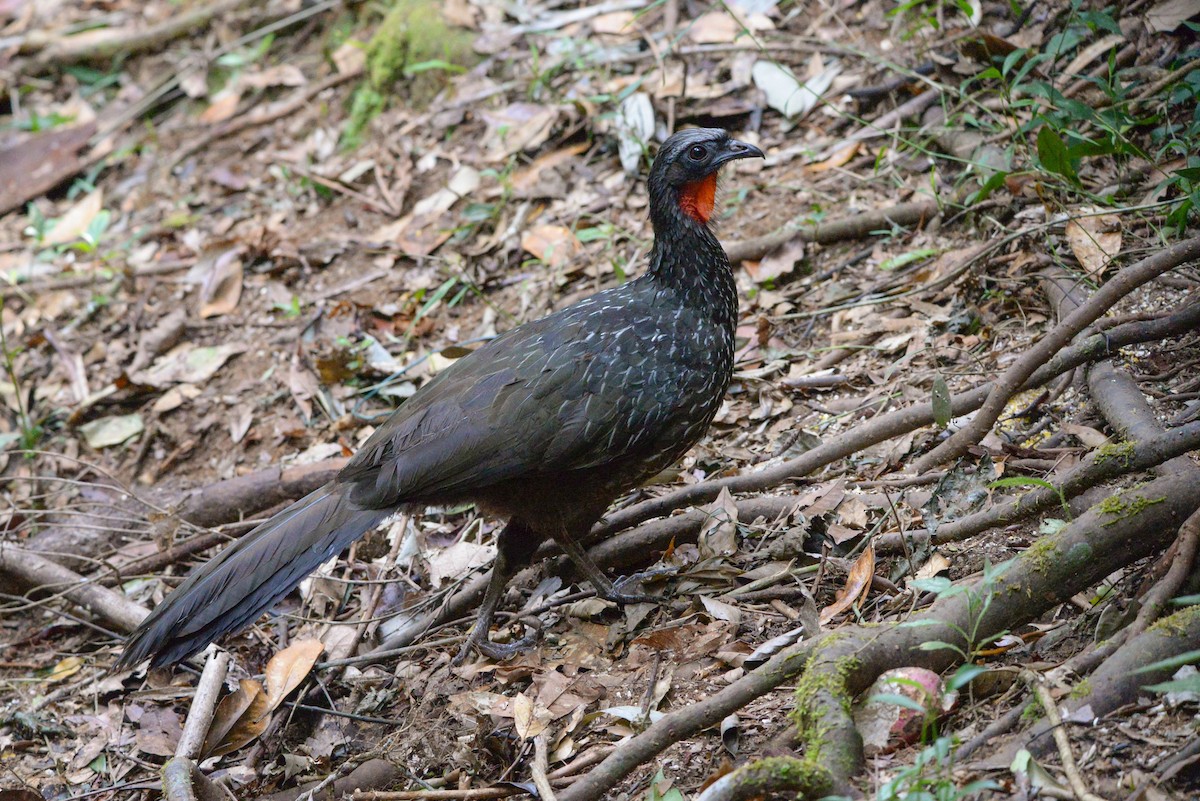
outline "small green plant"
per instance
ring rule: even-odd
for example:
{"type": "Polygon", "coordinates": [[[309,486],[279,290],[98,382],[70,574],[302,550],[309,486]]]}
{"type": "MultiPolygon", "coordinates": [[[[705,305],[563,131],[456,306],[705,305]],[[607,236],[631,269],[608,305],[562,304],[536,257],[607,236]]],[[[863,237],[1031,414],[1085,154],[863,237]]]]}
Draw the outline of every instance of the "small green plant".
{"type": "Polygon", "coordinates": [[[650,783],[650,785],[643,797],[643,801],[684,801],[684,796],[678,788],[671,787],[664,792],[658,788],[668,783],[662,770],[660,769],[650,783]]]}
{"type": "Polygon", "coordinates": [[[103,71],[80,65],[69,65],[64,68],[65,72],[75,78],[80,83],[80,95],[85,98],[111,88],[119,87],[121,72],[118,68],[110,71],[103,71]]]}
{"type": "Polygon", "coordinates": [[[962,637],[963,645],[934,640],[921,643],[919,650],[949,650],[955,653],[963,663],[970,663],[980,650],[1007,632],[999,632],[981,637],[979,629],[995,595],[995,584],[1007,569],[1007,564],[994,566],[989,562],[984,565],[982,577],[977,585],[967,584],[957,584],[944,577],[911,580],[908,584],[915,590],[934,593],[940,600],[966,594],[968,624],[966,628],[925,618],[901,623],[901,627],[947,625],[962,637]]]}
{"type": "Polygon", "coordinates": [[[54,112],[44,115],[35,110],[30,110],[28,114],[17,119],[5,126],[17,130],[35,133],[51,130],[74,121],[75,117],[70,115],[65,115],[54,112]]]}
{"type": "Polygon", "coordinates": [[[93,218],[85,231],[81,233],[78,241],[70,243],[66,246],[86,255],[94,256],[104,259],[105,255],[100,252],[100,245],[111,220],[111,211],[102,208],[93,218]]]}
{"type": "Polygon", "coordinates": [[[1066,496],[1061,488],[1043,479],[1026,476],[1012,476],[998,479],[986,485],[991,489],[1015,487],[1039,487],[1054,492],[1058,498],[1065,515],[1070,518],[1070,511],[1066,496]]]}
{"type": "MultiPolygon", "coordinates": [[[[44,435],[44,427],[31,416],[16,368],[16,359],[20,352],[17,348],[10,348],[4,326],[0,324],[0,350],[3,358],[4,370],[10,384],[18,421],[19,433],[15,439],[23,451],[35,450],[44,435]]],[[[27,399],[32,402],[32,391],[27,399]]]]}
{"type": "Polygon", "coordinates": [[[299,317],[302,313],[302,306],[300,298],[294,294],[288,303],[275,302],[272,307],[275,310],[281,312],[287,319],[294,319],[299,317]]]}
{"type": "Polygon", "coordinates": [[[999,785],[989,780],[979,780],[960,786],[953,772],[954,764],[953,755],[956,744],[952,737],[943,736],[936,739],[919,753],[913,764],[900,769],[893,778],[880,787],[876,795],[876,801],[956,801],[980,792],[999,789],[999,785]]]}
{"type": "Polygon", "coordinates": [[[957,11],[971,21],[975,20],[976,12],[969,0],[904,0],[888,13],[889,16],[897,16],[905,18],[909,25],[908,31],[904,38],[909,39],[922,28],[928,28],[936,32],[944,28],[947,9],[952,13],[957,11]]]}

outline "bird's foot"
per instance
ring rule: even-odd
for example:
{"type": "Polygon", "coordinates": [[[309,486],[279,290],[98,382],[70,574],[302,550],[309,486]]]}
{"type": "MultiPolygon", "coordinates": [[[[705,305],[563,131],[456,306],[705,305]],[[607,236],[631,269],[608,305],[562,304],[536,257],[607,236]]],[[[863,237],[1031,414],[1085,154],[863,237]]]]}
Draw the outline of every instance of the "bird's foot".
{"type": "Polygon", "coordinates": [[[608,587],[600,590],[599,595],[606,600],[623,605],[635,603],[648,603],[661,604],[665,599],[664,597],[635,592],[626,592],[626,587],[637,587],[644,580],[666,575],[674,575],[678,571],[672,567],[644,571],[620,578],[608,587]]]}
{"type": "Polygon", "coordinates": [[[535,618],[522,618],[522,622],[530,625],[531,630],[520,639],[512,643],[502,644],[492,642],[488,637],[487,630],[483,629],[472,632],[450,663],[455,666],[461,665],[473,650],[494,661],[504,661],[530,649],[538,643],[542,633],[541,622],[535,618]]]}

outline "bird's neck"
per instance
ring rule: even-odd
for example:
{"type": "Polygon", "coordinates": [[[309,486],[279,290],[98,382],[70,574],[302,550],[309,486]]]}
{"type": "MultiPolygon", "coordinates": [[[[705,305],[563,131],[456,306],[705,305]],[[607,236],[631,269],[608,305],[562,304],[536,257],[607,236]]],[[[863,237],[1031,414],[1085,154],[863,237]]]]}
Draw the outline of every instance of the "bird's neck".
{"type": "Polygon", "coordinates": [[[650,258],[648,278],[675,291],[686,305],[702,311],[716,322],[732,330],[736,323],[738,307],[734,276],[727,256],[712,230],[706,225],[683,222],[669,225],[655,226],[655,236],[650,258]]]}

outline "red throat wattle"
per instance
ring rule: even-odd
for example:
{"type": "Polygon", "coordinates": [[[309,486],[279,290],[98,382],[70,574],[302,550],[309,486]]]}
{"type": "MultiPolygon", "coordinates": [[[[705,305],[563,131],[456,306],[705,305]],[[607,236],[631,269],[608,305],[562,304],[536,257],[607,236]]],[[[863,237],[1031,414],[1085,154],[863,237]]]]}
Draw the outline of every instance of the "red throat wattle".
{"type": "Polygon", "coordinates": [[[686,214],[702,224],[707,224],[712,216],[714,210],[717,185],[717,176],[715,172],[705,177],[684,185],[681,189],[679,195],[679,204],[682,211],[686,214]]]}

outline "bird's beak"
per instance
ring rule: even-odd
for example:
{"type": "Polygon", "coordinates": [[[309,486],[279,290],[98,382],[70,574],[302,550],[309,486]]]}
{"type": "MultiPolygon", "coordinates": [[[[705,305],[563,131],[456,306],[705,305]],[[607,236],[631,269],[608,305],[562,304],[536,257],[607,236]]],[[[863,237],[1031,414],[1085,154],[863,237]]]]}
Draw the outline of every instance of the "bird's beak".
{"type": "Polygon", "coordinates": [[[724,145],[722,150],[714,160],[714,166],[719,166],[730,161],[752,157],[765,158],[765,155],[761,149],[751,144],[730,138],[724,145]]]}

